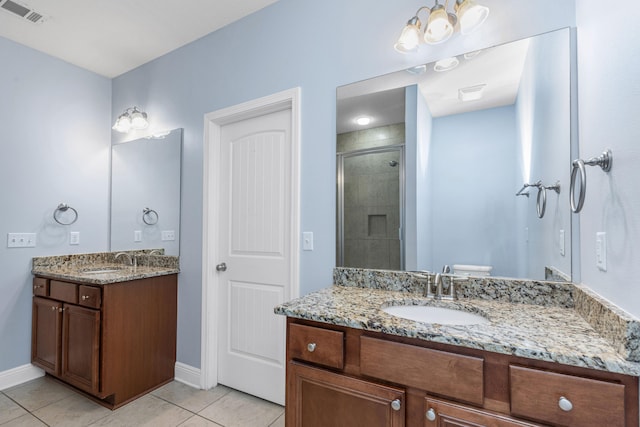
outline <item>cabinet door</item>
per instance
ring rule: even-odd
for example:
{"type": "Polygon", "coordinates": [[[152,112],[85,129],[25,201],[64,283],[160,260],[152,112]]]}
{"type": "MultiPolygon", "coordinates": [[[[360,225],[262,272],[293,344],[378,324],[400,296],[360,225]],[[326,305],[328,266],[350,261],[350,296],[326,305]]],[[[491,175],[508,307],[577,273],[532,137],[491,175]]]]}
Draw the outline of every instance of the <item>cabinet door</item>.
{"type": "Polygon", "coordinates": [[[37,297],[33,297],[32,322],[32,363],[40,367],[49,373],[58,376],[60,373],[60,362],[61,354],[60,343],[62,320],[62,303],[45,298],[37,297]]]}
{"type": "Polygon", "coordinates": [[[453,403],[431,398],[425,398],[425,409],[424,427],[533,427],[539,425],[521,421],[502,415],[460,405],[453,403]]]}
{"type": "Polygon", "coordinates": [[[63,310],[62,351],[61,378],[71,384],[79,388],[92,393],[97,393],[99,389],[100,321],[100,311],[73,305],[65,304],[63,310]]]}
{"type": "Polygon", "coordinates": [[[405,425],[405,394],[403,390],[349,377],[324,370],[290,362],[288,375],[287,398],[287,427],[400,427],[405,425]]]}

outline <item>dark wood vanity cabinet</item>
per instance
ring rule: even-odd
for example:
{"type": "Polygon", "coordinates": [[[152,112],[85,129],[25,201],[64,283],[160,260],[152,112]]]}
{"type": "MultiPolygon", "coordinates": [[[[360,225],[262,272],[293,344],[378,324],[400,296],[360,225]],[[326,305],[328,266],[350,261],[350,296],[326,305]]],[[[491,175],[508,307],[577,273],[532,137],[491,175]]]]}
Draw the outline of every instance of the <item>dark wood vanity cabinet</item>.
{"type": "Polygon", "coordinates": [[[53,376],[91,395],[108,408],[116,408],[173,379],[176,353],[177,303],[177,274],[96,286],[39,277],[34,278],[32,338],[32,363],[53,376]]]}
{"type": "Polygon", "coordinates": [[[292,318],[287,319],[287,362],[286,427],[340,426],[357,427],[383,426],[438,427],[520,427],[545,426],[608,427],[638,427],[638,378],[624,375],[575,367],[400,337],[292,318]]]}

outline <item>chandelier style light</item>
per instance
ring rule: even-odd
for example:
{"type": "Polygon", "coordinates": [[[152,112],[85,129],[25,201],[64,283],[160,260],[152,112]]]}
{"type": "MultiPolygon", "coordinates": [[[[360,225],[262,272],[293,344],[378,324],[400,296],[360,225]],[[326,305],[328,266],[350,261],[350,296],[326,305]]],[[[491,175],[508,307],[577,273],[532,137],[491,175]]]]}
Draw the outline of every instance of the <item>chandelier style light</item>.
{"type": "Polygon", "coordinates": [[[149,124],[147,118],[147,113],[142,111],[138,109],[138,107],[134,106],[126,109],[117,119],[112,129],[113,129],[119,132],[126,133],[130,130],[137,130],[146,128],[149,124]]]}
{"type": "Polygon", "coordinates": [[[489,15],[489,8],[478,4],[473,0],[455,0],[454,12],[447,12],[449,0],[443,5],[437,0],[432,8],[425,6],[421,7],[407,23],[394,47],[398,51],[402,53],[413,52],[417,50],[421,40],[432,45],[443,43],[450,38],[458,26],[462,34],[470,34],[482,25],[489,15]],[[417,15],[424,10],[428,11],[427,24],[423,34],[421,30],[421,22],[417,15]]]}

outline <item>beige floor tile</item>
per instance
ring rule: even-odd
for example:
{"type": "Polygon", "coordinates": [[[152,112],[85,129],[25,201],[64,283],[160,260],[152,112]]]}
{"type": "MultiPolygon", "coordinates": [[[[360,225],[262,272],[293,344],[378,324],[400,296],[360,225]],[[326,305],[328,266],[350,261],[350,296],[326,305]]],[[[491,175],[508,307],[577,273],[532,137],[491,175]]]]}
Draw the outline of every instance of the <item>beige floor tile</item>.
{"type": "Polygon", "coordinates": [[[283,407],[267,401],[234,390],[224,396],[197,414],[226,427],[267,427],[277,419],[284,411],[283,407]]]}
{"type": "Polygon", "coordinates": [[[2,424],[2,427],[46,427],[46,424],[45,424],[39,420],[34,416],[30,414],[26,414],[12,420],[5,424],[2,424]]]}
{"type": "Polygon", "coordinates": [[[270,427],[285,427],[285,417],[284,412],[276,421],[269,426],[270,427]]]}
{"type": "Polygon", "coordinates": [[[78,394],[75,394],[66,398],[34,411],[33,414],[48,425],[54,427],[84,427],[110,414],[112,412],[87,398],[78,394]]]}
{"type": "Polygon", "coordinates": [[[2,393],[0,393],[0,424],[2,424],[19,417],[27,413],[27,411],[2,393]]]}
{"type": "Polygon", "coordinates": [[[220,425],[197,415],[190,418],[183,423],[177,427],[222,427],[220,425]]]}
{"type": "Polygon", "coordinates": [[[90,425],[93,427],[102,426],[108,426],[135,427],[142,426],[165,427],[175,427],[189,418],[193,415],[191,412],[172,404],[150,394],[148,394],[114,411],[109,415],[90,425]]]}
{"type": "Polygon", "coordinates": [[[177,381],[174,381],[152,392],[152,394],[162,399],[195,413],[199,412],[231,391],[231,389],[221,385],[206,391],[193,388],[177,381]]]}
{"type": "Polygon", "coordinates": [[[3,393],[26,409],[31,412],[75,394],[72,390],[45,376],[11,388],[4,390],[3,393]]]}

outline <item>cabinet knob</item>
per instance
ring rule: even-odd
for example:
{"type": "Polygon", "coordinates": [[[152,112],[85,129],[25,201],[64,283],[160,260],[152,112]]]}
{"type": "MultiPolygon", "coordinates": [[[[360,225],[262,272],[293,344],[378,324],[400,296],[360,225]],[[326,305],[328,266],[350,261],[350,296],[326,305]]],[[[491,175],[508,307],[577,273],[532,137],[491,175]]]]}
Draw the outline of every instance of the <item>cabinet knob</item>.
{"type": "Polygon", "coordinates": [[[568,412],[572,410],[573,406],[570,400],[563,396],[561,396],[559,400],[558,404],[561,410],[568,412]]]}
{"type": "Polygon", "coordinates": [[[307,346],[307,350],[310,352],[314,352],[316,348],[316,343],[309,343],[307,346]]]}
{"type": "Polygon", "coordinates": [[[431,421],[435,421],[436,419],[436,414],[433,408],[431,408],[426,412],[426,416],[427,420],[431,421]]]}
{"type": "Polygon", "coordinates": [[[57,310],[57,307],[55,306],[51,306],[51,310],[53,311],[57,310]]]}
{"type": "Polygon", "coordinates": [[[58,309],[59,312],[63,312],[64,311],[64,307],[63,309],[62,307],[58,309]]]}
{"type": "Polygon", "coordinates": [[[88,295],[82,295],[81,298],[83,301],[88,299],[91,297],[88,295]]]}
{"type": "Polygon", "coordinates": [[[401,401],[400,399],[396,399],[391,402],[391,408],[396,411],[399,411],[401,408],[401,401]]]}

